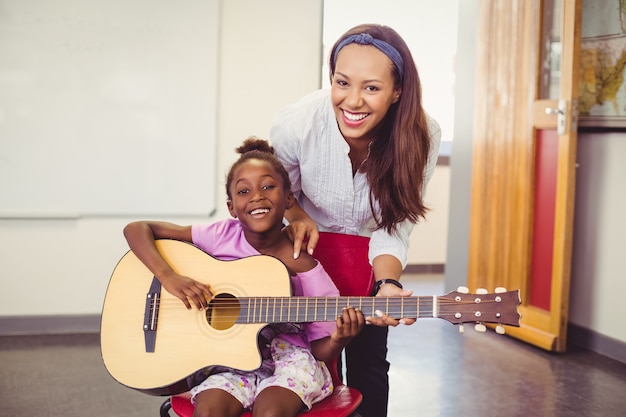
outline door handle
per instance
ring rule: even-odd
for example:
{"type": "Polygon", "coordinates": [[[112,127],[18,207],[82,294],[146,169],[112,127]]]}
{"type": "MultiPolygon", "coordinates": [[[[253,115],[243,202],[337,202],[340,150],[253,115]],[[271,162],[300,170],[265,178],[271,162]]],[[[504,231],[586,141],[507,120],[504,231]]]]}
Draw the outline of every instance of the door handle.
{"type": "Polygon", "coordinates": [[[568,105],[568,101],[564,99],[560,99],[558,103],[558,108],[546,108],[545,110],[546,114],[551,115],[557,115],[557,131],[559,135],[566,134],[567,130],[568,105]]]}

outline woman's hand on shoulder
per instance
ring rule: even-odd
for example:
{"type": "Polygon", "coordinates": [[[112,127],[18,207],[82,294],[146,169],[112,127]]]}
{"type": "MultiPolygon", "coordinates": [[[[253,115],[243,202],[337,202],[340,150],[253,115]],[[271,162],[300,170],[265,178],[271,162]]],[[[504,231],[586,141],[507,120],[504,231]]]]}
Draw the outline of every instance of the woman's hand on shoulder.
{"type": "Polygon", "coordinates": [[[312,255],[319,239],[319,232],[316,224],[306,212],[296,204],[288,210],[289,214],[287,218],[290,224],[283,228],[283,232],[293,243],[293,256],[296,260],[300,255],[302,251],[312,255]]]}
{"type": "Polygon", "coordinates": [[[318,240],[319,240],[319,232],[315,223],[309,217],[308,219],[298,220],[291,223],[284,228],[283,231],[294,243],[293,248],[294,252],[293,253],[294,259],[297,259],[300,255],[302,251],[312,255],[318,240]]]}

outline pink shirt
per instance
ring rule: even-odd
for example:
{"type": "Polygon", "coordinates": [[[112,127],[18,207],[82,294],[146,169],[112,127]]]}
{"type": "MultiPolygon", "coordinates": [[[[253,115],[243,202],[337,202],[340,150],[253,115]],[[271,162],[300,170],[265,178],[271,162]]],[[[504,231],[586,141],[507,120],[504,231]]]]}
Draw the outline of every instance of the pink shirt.
{"type": "MultiPolygon", "coordinates": [[[[251,246],[245,238],[240,222],[235,219],[227,219],[211,224],[197,224],[192,226],[192,241],[196,246],[218,259],[223,260],[233,260],[261,254],[251,246]]],[[[338,296],[339,292],[331,279],[319,262],[313,269],[291,276],[292,295],[299,296],[338,296]]],[[[312,341],[330,336],[337,326],[334,322],[315,322],[311,323],[303,323],[304,335],[298,333],[282,334],[282,338],[297,346],[308,347],[312,341]]]]}

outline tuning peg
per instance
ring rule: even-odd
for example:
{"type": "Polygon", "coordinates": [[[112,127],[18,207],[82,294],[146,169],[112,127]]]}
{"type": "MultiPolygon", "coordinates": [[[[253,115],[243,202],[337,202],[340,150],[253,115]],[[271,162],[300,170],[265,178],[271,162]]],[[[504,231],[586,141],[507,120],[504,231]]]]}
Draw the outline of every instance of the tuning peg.
{"type": "Polygon", "coordinates": [[[496,287],[495,289],[495,293],[503,293],[507,292],[506,288],[502,287],[496,287]]]}
{"type": "Polygon", "coordinates": [[[495,329],[496,333],[501,335],[505,334],[505,329],[502,324],[498,324],[495,329]]]}
{"type": "Polygon", "coordinates": [[[464,333],[464,326],[465,325],[461,324],[459,326],[459,333],[464,333]]]}
{"type": "Polygon", "coordinates": [[[487,289],[483,288],[478,288],[476,292],[476,294],[488,294],[488,293],[487,289]]]}
{"type": "Polygon", "coordinates": [[[467,294],[469,293],[469,289],[467,287],[463,286],[459,286],[457,289],[458,292],[460,293],[467,294]]]}
{"type": "Polygon", "coordinates": [[[485,325],[481,323],[477,323],[475,326],[475,330],[479,332],[486,332],[486,327],[485,325]]]}

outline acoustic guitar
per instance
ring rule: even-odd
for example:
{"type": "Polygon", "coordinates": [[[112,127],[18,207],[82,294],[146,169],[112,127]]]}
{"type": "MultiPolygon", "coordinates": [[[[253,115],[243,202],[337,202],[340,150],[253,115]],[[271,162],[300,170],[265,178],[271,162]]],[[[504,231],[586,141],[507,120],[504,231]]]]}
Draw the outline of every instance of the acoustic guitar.
{"type": "Polygon", "coordinates": [[[502,325],[519,326],[519,291],[500,290],[495,293],[471,294],[457,291],[438,296],[396,297],[361,297],[357,296],[317,297],[292,296],[289,275],[283,263],[274,257],[262,255],[248,257],[233,261],[221,261],[188,243],[174,240],[162,239],[156,241],[159,251],[176,272],[209,285],[215,296],[206,310],[188,310],[180,300],[161,288],[161,284],[131,251],[125,254],[114,269],[105,297],[101,322],[101,352],[106,369],[115,380],[128,387],[153,395],[172,395],[186,391],[198,383],[193,376],[214,366],[225,366],[243,370],[256,370],[262,362],[257,343],[258,332],[269,323],[335,321],[345,307],[358,307],[366,316],[374,316],[377,309],[395,318],[440,318],[455,324],[478,323],[478,330],[484,330],[484,323],[498,324],[498,333],[503,331],[502,325]]]}

